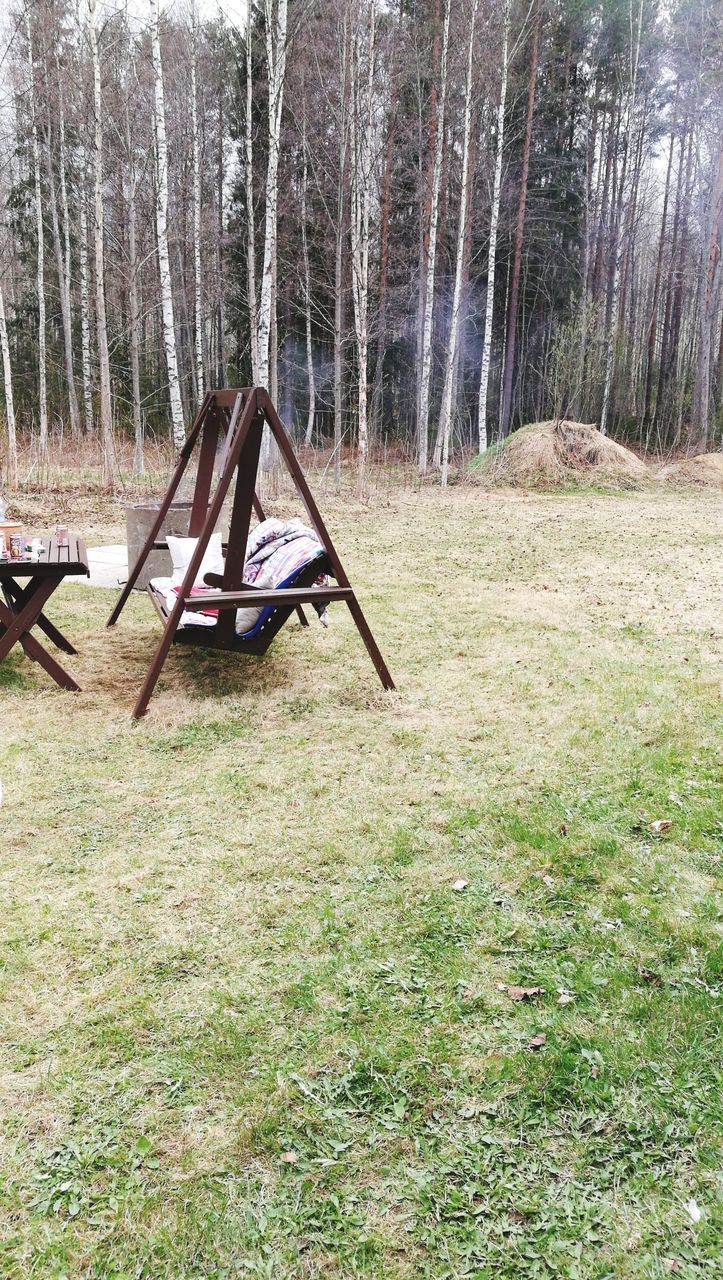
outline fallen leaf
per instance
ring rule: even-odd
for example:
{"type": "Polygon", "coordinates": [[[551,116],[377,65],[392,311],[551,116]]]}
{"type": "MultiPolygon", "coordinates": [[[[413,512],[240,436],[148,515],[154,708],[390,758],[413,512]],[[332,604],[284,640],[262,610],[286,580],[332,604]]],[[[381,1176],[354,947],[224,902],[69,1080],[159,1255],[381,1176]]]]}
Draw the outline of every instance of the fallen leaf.
{"type": "Polygon", "coordinates": [[[662,978],[656,973],[644,966],[639,966],[638,971],[639,974],[642,979],[649,984],[658,986],[662,984],[662,978]]]}
{"type": "Polygon", "coordinates": [[[557,1003],[560,1005],[567,1005],[573,1002],[574,996],[568,992],[562,992],[559,997],[557,1003]]]}
{"type": "Polygon", "coordinates": [[[694,1199],[690,1199],[684,1206],[684,1207],[690,1218],[692,1223],[695,1224],[699,1223],[702,1217],[702,1212],[694,1199]]]}
{"type": "Polygon", "coordinates": [[[676,1259],[664,1257],[661,1260],[663,1265],[667,1271],[676,1274],[682,1272],[682,1264],[676,1259]]]}
{"type": "Polygon", "coordinates": [[[468,885],[469,882],[463,879],[458,879],[453,883],[452,888],[454,891],[459,892],[463,891],[468,885]]]}
{"type": "Polygon", "coordinates": [[[297,1164],[299,1158],[297,1153],[293,1151],[287,1151],[281,1154],[281,1158],[282,1162],[292,1165],[297,1164]]]}
{"type": "Polygon", "coordinates": [[[568,824],[563,822],[560,828],[560,834],[567,837],[569,829],[568,824]]]}
{"type": "Polygon", "coordinates": [[[538,1050],[544,1046],[546,1042],[546,1034],[542,1032],[538,1032],[529,1039],[528,1044],[528,1048],[534,1051],[538,1050]]]}
{"type": "Polygon", "coordinates": [[[514,985],[506,987],[506,994],[512,1000],[518,1002],[527,1000],[531,1000],[544,993],[544,989],[538,986],[532,987],[523,987],[514,985]]]}
{"type": "Polygon", "coordinates": [[[673,824],[671,819],[659,819],[648,823],[648,829],[653,833],[658,835],[670,829],[673,824]]]}
{"type": "Polygon", "coordinates": [[[549,887],[554,887],[555,883],[554,878],[550,875],[545,874],[542,878],[544,883],[549,887]]]}

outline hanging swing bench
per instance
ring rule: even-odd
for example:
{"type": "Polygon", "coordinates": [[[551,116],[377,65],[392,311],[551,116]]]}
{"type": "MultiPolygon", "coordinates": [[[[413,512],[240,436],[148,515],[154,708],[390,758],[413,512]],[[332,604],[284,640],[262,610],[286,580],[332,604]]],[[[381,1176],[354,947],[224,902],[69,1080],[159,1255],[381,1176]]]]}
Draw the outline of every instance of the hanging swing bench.
{"type": "Polygon", "coordinates": [[[189,524],[189,538],[197,539],[173,604],[151,581],[148,591],[163,626],[163,633],[137,701],[133,716],[144,715],[172,644],[181,643],[262,656],[282,626],[296,612],[303,627],[308,625],[302,605],[313,604],[320,613],[328,603],[345,601],[385,690],[395,687],[311,493],[289,437],[266,390],[258,388],[212,390],[207,392],[145,543],[107,624],[114,626],[151,552],[168,547],[160,532],[194,450],[199,445],[197,473],[189,524]],[[275,587],[263,590],[243,582],[252,513],[262,521],[266,518],[255,490],[264,426],[268,427],[300,495],[318,541],[308,558],[275,587]],[[208,591],[195,585],[234,476],[236,480],[222,573],[206,572],[202,580],[208,591]],[[237,610],[255,609],[253,624],[239,635],[237,628],[237,610]],[[212,625],[183,625],[194,610],[216,619],[212,625]],[[337,586],[326,585],[327,575],[335,579],[337,586]]]}

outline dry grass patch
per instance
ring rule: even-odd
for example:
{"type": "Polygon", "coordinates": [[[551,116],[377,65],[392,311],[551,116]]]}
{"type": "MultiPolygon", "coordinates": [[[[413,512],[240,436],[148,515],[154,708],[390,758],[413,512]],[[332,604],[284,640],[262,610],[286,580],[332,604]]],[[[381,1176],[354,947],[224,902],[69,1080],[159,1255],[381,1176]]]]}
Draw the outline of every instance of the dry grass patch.
{"type": "Polygon", "coordinates": [[[474,460],[468,475],[473,483],[490,487],[554,488],[575,483],[593,486],[600,485],[624,489],[640,487],[649,477],[648,468],[633,452],[601,433],[594,425],[564,420],[555,420],[530,425],[522,428],[474,460]]]}

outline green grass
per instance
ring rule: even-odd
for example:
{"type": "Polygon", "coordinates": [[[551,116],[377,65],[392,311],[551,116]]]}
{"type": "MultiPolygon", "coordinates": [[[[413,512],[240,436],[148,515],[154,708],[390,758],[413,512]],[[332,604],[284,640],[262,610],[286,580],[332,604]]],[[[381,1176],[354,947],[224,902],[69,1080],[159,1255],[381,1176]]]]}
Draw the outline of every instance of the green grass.
{"type": "Polygon", "coordinates": [[[59,692],[21,655],[0,668],[3,857],[0,1274],[12,1280],[239,1280],[243,1277],[485,1278],[502,1280],[710,1277],[722,1270],[721,1153],[723,934],[721,923],[723,788],[720,748],[720,507],[709,497],[526,498],[426,491],[394,493],[377,509],[332,504],[331,525],[400,689],[384,696],[345,613],[335,612],[331,630],[287,628],[264,661],[174,650],[147,719],[134,725],[128,715],[157,635],[147,602],[134,598],[115,631],[102,632],[112,595],[72,586],[53,599],[52,615],[79,644],[71,666],[86,691],[74,697],[59,692]],[[531,1002],[509,999],[511,984],[544,988],[531,1002]],[[662,817],[673,825],[658,836],[649,824],[662,817]]]}

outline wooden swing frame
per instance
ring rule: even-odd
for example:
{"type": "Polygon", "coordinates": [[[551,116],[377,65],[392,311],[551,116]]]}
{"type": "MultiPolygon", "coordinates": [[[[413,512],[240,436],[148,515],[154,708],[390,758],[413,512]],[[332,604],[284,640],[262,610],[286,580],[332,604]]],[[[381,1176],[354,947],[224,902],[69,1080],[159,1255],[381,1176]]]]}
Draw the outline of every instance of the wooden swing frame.
{"type": "Polygon", "coordinates": [[[165,628],[133,711],[136,719],[144,715],[172,644],[181,641],[210,648],[264,654],[274,636],[296,609],[303,626],[308,624],[301,605],[308,603],[323,605],[338,601],[346,603],[384,689],[393,690],[395,685],[369,627],[307,483],[289,437],[265,388],[213,389],[206,394],[145,543],[108,621],[109,628],[117,621],[151,551],[168,547],[158,536],[196,445],[200,441],[199,459],[188,534],[198,539],[174,607],[166,612],[151,587],[149,592],[165,628]],[[293,480],[325,553],[309,564],[296,577],[293,587],[261,590],[243,584],[245,556],[252,513],[264,520],[264,514],[256,489],[263,430],[267,425],[293,480]],[[237,480],[229,527],[223,575],[207,574],[204,580],[214,590],[191,595],[208,543],[217,523],[234,474],[237,480]],[[235,633],[236,609],[249,606],[275,609],[257,634],[246,638],[235,633]],[[213,627],[178,627],[184,611],[218,609],[217,621],[213,627]],[[327,572],[338,582],[336,587],[312,585],[321,572],[327,572]],[[218,482],[212,492],[218,447],[222,439],[218,482]]]}

